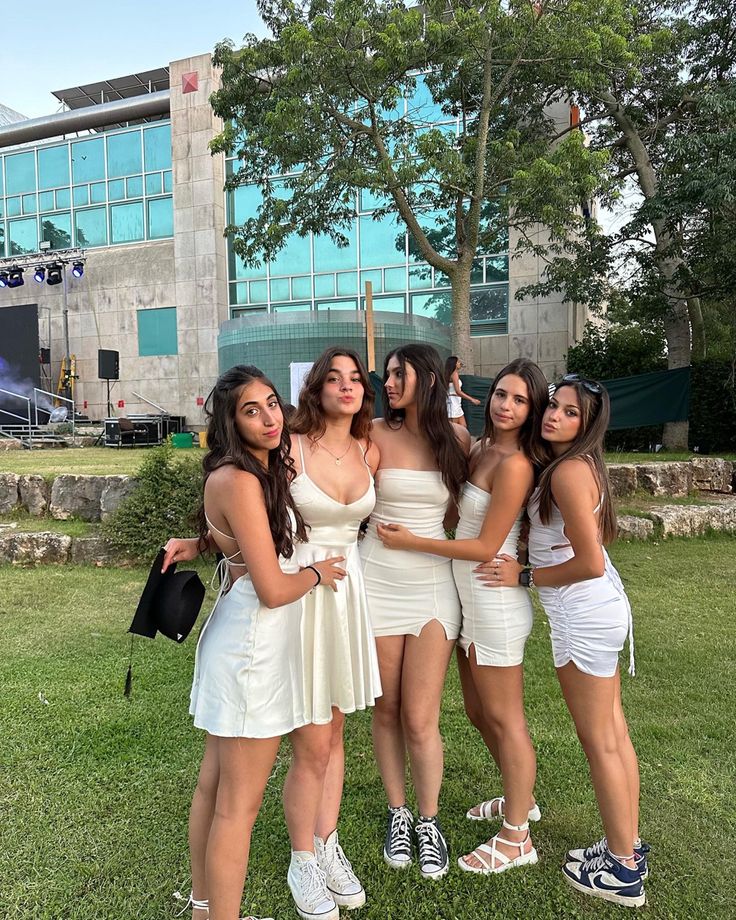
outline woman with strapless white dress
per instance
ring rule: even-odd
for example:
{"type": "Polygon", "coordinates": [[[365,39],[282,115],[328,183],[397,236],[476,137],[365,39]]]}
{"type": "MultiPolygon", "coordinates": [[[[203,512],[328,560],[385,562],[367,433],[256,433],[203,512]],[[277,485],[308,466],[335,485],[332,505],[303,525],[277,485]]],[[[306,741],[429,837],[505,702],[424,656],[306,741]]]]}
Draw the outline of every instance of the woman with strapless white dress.
{"type": "Polygon", "coordinates": [[[458,661],[466,708],[502,772],[504,795],[471,810],[467,816],[476,820],[503,818],[503,832],[459,860],[460,869],[481,874],[497,873],[515,867],[536,863],[537,856],[528,831],[528,820],[540,817],[532,796],[536,770],[535,757],[524,716],[522,663],[525,643],[532,627],[532,609],[526,588],[513,587],[491,592],[473,575],[477,563],[492,559],[502,552],[517,557],[524,509],[534,483],[534,460],[538,460],[539,423],[547,398],[547,383],[538,366],[521,358],[504,368],[493,382],[486,405],[484,435],[471,451],[469,481],[463,486],[455,541],[428,539],[419,529],[389,522],[377,529],[383,544],[411,564],[411,557],[431,552],[451,560],[462,608],[458,661]]]}
{"type": "Polygon", "coordinates": [[[437,817],[443,769],[442,740],[439,731],[439,712],[446,671],[460,628],[460,608],[449,561],[432,554],[398,554],[384,548],[377,532],[382,522],[396,519],[419,528],[429,536],[442,540],[446,514],[453,511],[467,470],[468,433],[450,423],[446,413],[446,388],[439,356],[430,345],[412,344],[397,348],[386,357],[384,368],[385,403],[384,420],[375,420],[371,435],[381,454],[376,480],[377,501],[361,550],[370,615],[376,637],[383,695],[376,703],[373,722],[374,750],[388,800],[389,811],[383,858],[392,867],[403,868],[411,864],[415,835],[420,872],[426,878],[441,878],[449,868],[447,846],[437,817]],[[406,756],[408,752],[419,811],[417,823],[406,805],[406,756]]]}

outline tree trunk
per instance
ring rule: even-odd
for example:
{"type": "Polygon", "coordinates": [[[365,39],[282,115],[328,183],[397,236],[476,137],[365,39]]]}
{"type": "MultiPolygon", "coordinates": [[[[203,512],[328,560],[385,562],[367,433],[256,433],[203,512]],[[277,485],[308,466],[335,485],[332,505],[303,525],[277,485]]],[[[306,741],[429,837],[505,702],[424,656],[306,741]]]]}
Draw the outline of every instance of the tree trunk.
{"type": "Polygon", "coordinates": [[[453,354],[457,355],[466,367],[472,368],[475,373],[475,363],[470,328],[470,268],[466,270],[460,269],[454,273],[452,280],[452,346],[453,354]]]}
{"type": "Polygon", "coordinates": [[[705,360],[706,354],[706,343],[704,321],[699,297],[690,297],[687,301],[688,311],[692,333],[691,353],[693,362],[705,360]]]}

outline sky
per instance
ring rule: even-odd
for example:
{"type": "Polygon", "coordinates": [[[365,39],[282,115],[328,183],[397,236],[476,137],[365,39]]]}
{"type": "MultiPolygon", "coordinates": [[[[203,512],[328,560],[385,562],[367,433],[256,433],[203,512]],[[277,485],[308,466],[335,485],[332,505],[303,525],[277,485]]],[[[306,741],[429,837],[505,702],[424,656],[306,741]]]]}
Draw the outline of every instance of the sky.
{"type": "Polygon", "coordinates": [[[238,44],[246,32],[265,35],[265,29],[259,18],[254,0],[119,0],[115,3],[80,0],[73,5],[56,7],[50,15],[43,15],[35,7],[31,17],[22,3],[3,3],[2,25],[4,38],[0,52],[0,102],[31,119],[59,111],[59,102],[51,95],[52,91],[165,66],[171,61],[211,51],[219,40],[230,37],[238,44]]]}

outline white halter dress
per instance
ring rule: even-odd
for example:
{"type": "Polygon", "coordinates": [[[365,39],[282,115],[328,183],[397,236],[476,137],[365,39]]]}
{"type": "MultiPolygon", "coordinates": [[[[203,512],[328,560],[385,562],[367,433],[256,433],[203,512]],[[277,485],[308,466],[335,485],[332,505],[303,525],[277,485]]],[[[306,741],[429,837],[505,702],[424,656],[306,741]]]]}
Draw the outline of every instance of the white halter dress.
{"type": "Polygon", "coordinates": [[[332,706],[347,714],[373,705],[381,690],[375,642],[370,623],[366,594],[357,543],[360,524],[371,512],[375,503],[373,478],[367,466],[367,487],[365,493],[353,503],[343,504],[320,489],[307,474],[301,436],[297,436],[301,460],[301,472],[292,482],[291,491],[294,502],[308,526],[308,543],[296,543],[295,556],[298,565],[304,566],[329,557],[341,555],[346,559],[341,565],[348,575],[337,583],[337,593],[321,585],[302,599],[301,640],[304,708],[309,722],[321,724],[332,720],[332,706]]]}
{"type": "Polygon", "coordinates": [[[417,535],[434,539],[446,539],[443,523],[450,495],[439,471],[421,471],[406,469],[380,469],[376,476],[377,492],[376,506],[360,549],[373,631],[377,637],[392,635],[419,635],[426,624],[433,620],[440,621],[448,639],[456,639],[460,630],[460,605],[453,577],[451,560],[431,554],[385,548],[377,535],[376,523],[396,523],[404,525],[417,535]]]}
{"type": "MultiPolygon", "coordinates": [[[[578,669],[593,676],[610,677],[615,674],[620,654],[628,634],[630,659],[629,672],[634,675],[634,645],[631,607],[619,575],[604,548],[605,570],[603,576],[560,587],[539,587],[538,592],[549,622],[555,667],[561,667],[572,661],[578,669]]],[[[564,530],[564,520],[558,508],[553,505],[549,524],[543,524],[539,516],[539,493],[536,489],[528,503],[528,512],[530,520],[529,559],[533,566],[552,566],[566,562],[575,555],[564,530]]],[[[595,511],[599,510],[603,501],[603,496],[595,511]]]]}
{"type": "MultiPolygon", "coordinates": [[[[260,602],[249,575],[245,574],[232,583],[230,567],[243,567],[243,563],[232,561],[240,556],[235,539],[208,523],[210,528],[236,545],[236,552],[222,560],[218,568],[222,576],[221,586],[212,612],[201,630],[197,646],[190,709],[195,726],[217,736],[228,737],[267,738],[284,735],[310,722],[304,706],[301,628],[302,608],[301,600],[271,610],[260,602]]],[[[293,555],[291,559],[279,558],[280,567],[284,573],[296,573],[300,569],[293,555]]]]}
{"type": "MultiPolygon", "coordinates": [[[[528,589],[521,587],[488,588],[472,573],[478,563],[471,561],[453,560],[453,572],[462,607],[462,620],[459,645],[467,655],[471,645],[475,646],[476,661],[480,665],[503,667],[520,665],[523,661],[525,644],[533,626],[533,611],[528,589]]],[[[459,505],[460,517],[456,532],[456,539],[473,539],[478,537],[490,504],[491,494],[467,481],[459,505]]],[[[523,515],[523,511],[517,519],[499,551],[516,558],[518,554],[518,543],[523,515]]]]}

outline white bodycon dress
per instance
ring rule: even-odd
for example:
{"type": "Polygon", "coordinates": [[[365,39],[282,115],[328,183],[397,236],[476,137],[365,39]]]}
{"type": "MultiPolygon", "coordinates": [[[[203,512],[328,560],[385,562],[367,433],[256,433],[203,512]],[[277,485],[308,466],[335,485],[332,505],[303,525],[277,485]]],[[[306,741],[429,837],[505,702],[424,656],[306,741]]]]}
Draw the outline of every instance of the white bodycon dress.
{"type": "MultiPolygon", "coordinates": [[[[533,626],[533,611],[528,589],[521,587],[488,588],[472,572],[479,563],[473,561],[453,560],[453,571],[462,608],[462,625],[458,644],[467,655],[471,645],[475,646],[476,661],[480,665],[507,667],[522,664],[525,644],[533,626]]],[[[457,540],[478,538],[490,503],[490,493],[467,481],[464,488],[459,507],[460,517],[456,533],[457,540]]],[[[517,519],[499,551],[516,558],[518,554],[518,543],[523,515],[523,511],[517,519]]]]}
{"type": "Polygon", "coordinates": [[[460,605],[453,577],[451,560],[425,553],[385,548],[377,535],[376,523],[401,523],[418,536],[445,540],[443,523],[450,495],[439,471],[420,471],[405,469],[379,469],[376,479],[377,502],[360,549],[368,598],[369,611],[374,633],[377,637],[392,635],[419,635],[426,624],[433,620],[441,622],[447,639],[456,639],[460,629],[460,605]]]}

